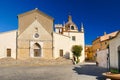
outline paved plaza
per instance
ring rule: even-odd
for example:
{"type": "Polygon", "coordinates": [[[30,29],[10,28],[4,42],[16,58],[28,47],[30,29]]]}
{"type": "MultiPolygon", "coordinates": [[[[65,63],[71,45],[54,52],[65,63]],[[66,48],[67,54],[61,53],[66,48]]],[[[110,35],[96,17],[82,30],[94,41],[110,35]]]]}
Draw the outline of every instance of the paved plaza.
{"type": "Polygon", "coordinates": [[[85,64],[75,65],[59,65],[43,66],[11,66],[7,67],[9,66],[5,67],[5,66],[0,67],[0,80],[104,80],[103,76],[101,74],[107,70],[96,66],[95,65],[94,63],[83,63],[85,64]]]}
{"type": "Polygon", "coordinates": [[[94,63],[85,63],[81,65],[74,66],[73,71],[74,71],[73,75],[73,79],[71,80],[105,80],[105,78],[106,77],[102,76],[102,73],[107,71],[107,69],[96,66],[96,64],[94,63]]]}

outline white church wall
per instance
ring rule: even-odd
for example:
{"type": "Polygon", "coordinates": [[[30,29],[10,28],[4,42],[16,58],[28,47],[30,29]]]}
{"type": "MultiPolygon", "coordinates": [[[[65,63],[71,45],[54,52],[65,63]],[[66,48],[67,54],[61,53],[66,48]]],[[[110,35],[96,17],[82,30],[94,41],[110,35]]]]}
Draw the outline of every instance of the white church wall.
{"type": "Polygon", "coordinates": [[[84,46],[84,33],[70,33],[70,36],[75,36],[76,38],[76,40],[74,42],[71,37],[70,41],[71,39],[70,43],[72,48],[73,45],[81,45],[83,49],[81,53],[80,60],[80,62],[83,62],[85,59],[84,46]]]}
{"type": "Polygon", "coordinates": [[[60,57],[60,50],[63,50],[63,54],[65,57],[67,53],[68,55],[70,51],[69,46],[69,37],[68,36],[64,36],[60,34],[54,33],[53,34],[53,46],[54,50],[53,48],[54,52],[53,50],[54,54],[53,52],[54,58],[56,58],[60,57]]]}
{"type": "Polygon", "coordinates": [[[8,57],[7,56],[7,49],[11,49],[11,57],[16,59],[16,36],[17,38],[16,33],[18,31],[12,31],[8,32],[5,32],[0,34],[0,58],[8,57]]]}
{"type": "MultiPolygon", "coordinates": [[[[81,45],[83,49],[81,53],[80,60],[80,62],[83,62],[85,59],[84,46],[85,42],[84,41],[84,33],[78,32],[64,32],[64,35],[70,36],[70,44],[69,48],[71,51],[72,46],[75,45],[81,45]],[[72,36],[75,36],[75,40],[72,40],[72,36]]],[[[73,55],[71,54],[73,54],[70,50],[70,57],[73,58],[73,55]]]]}

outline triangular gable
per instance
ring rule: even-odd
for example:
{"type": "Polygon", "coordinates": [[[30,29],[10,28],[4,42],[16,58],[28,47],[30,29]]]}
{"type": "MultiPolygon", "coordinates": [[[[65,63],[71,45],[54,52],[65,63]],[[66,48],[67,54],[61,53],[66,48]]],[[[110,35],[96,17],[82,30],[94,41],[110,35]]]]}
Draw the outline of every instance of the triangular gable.
{"type": "Polygon", "coordinates": [[[36,12],[37,12],[43,15],[44,16],[45,16],[53,20],[55,19],[53,18],[50,16],[49,16],[43,12],[39,10],[36,8],[35,9],[24,13],[18,15],[18,17],[22,17],[29,14],[36,12]]]}
{"type": "Polygon", "coordinates": [[[51,34],[50,34],[45,30],[47,29],[43,29],[45,28],[36,20],[29,26],[28,26],[20,36],[18,36],[18,38],[28,39],[32,39],[30,40],[34,39],[33,36],[35,32],[35,27],[37,27],[39,31],[38,32],[40,35],[40,39],[44,40],[45,39],[44,36],[47,36],[47,39],[51,39],[51,37],[52,39],[51,34]],[[29,37],[28,35],[29,32],[29,37]],[[25,38],[23,38],[23,37],[24,37],[25,38]]]}
{"type": "Polygon", "coordinates": [[[38,20],[41,24],[46,30],[47,31],[50,33],[53,31],[53,18],[52,18],[49,16],[45,14],[37,9],[21,14],[20,16],[19,14],[19,25],[18,32],[18,36],[23,32],[24,32],[25,29],[30,25],[32,24],[30,23],[32,23],[36,20],[38,20]]]}

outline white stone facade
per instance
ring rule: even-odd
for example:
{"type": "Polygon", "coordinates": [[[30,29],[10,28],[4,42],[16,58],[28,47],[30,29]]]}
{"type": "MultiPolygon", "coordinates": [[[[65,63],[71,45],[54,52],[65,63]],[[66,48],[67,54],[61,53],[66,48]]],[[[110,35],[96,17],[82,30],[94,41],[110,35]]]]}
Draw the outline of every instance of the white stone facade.
{"type": "Polygon", "coordinates": [[[0,36],[0,58],[9,57],[8,55],[7,57],[7,49],[8,49],[11,51],[9,52],[12,58],[16,59],[16,41],[17,35],[16,37],[17,31],[16,30],[14,31],[7,32],[5,33],[1,33],[0,36]]]}
{"type": "Polygon", "coordinates": [[[54,58],[56,58],[60,57],[60,50],[63,50],[63,56],[67,56],[67,53],[68,55],[70,51],[69,47],[70,41],[70,37],[56,33],[53,33],[53,46],[54,54],[53,52],[54,58]]]}
{"type": "Polygon", "coordinates": [[[82,54],[80,58],[80,61],[83,62],[85,58],[84,49],[84,33],[81,33],[77,32],[79,33],[73,32],[70,33],[66,32],[64,34],[60,34],[56,33],[53,34],[53,42],[54,48],[53,46],[54,50],[54,57],[56,58],[60,57],[60,50],[63,50],[63,56],[69,58],[73,59],[71,58],[73,58],[73,53],[71,51],[72,46],[75,45],[81,45],[83,49],[81,54],[82,54]],[[72,40],[72,36],[75,36],[75,40],[72,40]]]}
{"type": "Polygon", "coordinates": [[[53,38],[54,52],[54,56],[55,58],[60,57],[61,52],[60,52],[62,49],[63,55],[64,57],[68,57],[72,59],[73,57],[73,53],[71,52],[72,46],[77,45],[78,45],[82,46],[83,50],[82,50],[80,58],[80,62],[83,62],[85,59],[84,46],[85,42],[84,39],[85,41],[84,35],[84,31],[83,24],[81,24],[81,29],[79,32],[77,25],[72,22],[72,18],[69,14],[68,18],[68,22],[66,24],[62,25],[61,24],[55,25],[55,31],[57,31],[53,34],[53,38]]]}
{"type": "Polygon", "coordinates": [[[81,45],[83,49],[81,53],[82,55],[81,54],[80,59],[83,63],[85,57],[84,50],[84,43],[85,45],[84,40],[84,33],[80,32],[64,32],[64,35],[66,35],[70,37],[69,43],[70,45],[69,44],[70,54],[71,59],[73,55],[72,56],[73,53],[71,51],[72,46],[75,45],[81,45]],[[75,40],[72,40],[72,37],[75,36],[75,40]]]}

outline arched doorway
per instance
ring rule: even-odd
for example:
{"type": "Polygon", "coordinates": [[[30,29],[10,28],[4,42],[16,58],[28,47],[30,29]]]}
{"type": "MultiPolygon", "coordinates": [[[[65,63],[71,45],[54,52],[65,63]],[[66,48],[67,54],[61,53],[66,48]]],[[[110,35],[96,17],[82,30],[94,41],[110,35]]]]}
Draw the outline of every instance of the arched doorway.
{"type": "Polygon", "coordinates": [[[118,48],[118,67],[120,73],[120,45],[118,48]]]}
{"type": "Polygon", "coordinates": [[[34,57],[41,57],[41,46],[37,43],[36,43],[33,45],[34,57]]]}

